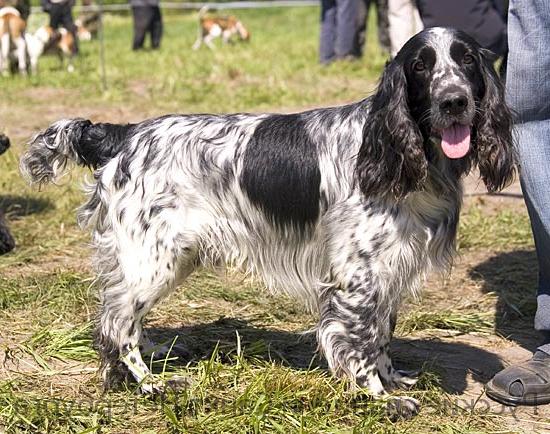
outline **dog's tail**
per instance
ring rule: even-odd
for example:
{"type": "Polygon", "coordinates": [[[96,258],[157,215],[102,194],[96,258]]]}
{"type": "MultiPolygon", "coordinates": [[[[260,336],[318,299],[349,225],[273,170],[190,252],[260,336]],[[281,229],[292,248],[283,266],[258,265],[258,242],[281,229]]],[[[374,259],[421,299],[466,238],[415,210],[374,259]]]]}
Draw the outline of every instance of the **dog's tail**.
{"type": "Polygon", "coordinates": [[[86,166],[95,169],[104,165],[115,156],[122,149],[133,126],[132,124],[120,125],[105,123],[93,124],[90,120],[80,119],[64,119],[56,122],[46,129],[35,136],[31,141],[28,149],[20,159],[20,168],[22,175],[32,183],[44,184],[55,181],[64,171],[70,161],[82,166],[86,166]]]}
{"type": "Polygon", "coordinates": [[[200,8],[198,13],[199,19],[199,21],[204,17],[210,8],[208,4],[206,4],[200,8]]]}

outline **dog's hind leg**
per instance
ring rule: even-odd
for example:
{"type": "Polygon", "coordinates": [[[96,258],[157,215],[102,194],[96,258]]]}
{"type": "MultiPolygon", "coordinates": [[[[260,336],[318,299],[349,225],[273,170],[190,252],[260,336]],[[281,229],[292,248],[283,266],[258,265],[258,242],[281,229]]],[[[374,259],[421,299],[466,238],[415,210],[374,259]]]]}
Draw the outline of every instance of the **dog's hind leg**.
{"type": "Polygon", "coordinates": [[[16,47],[16,51],[17,55],[19,72],[22,76],[27,74],[27,51],[26,44],[25,40],[23,36],[18,36],[20,37],[14,38],[14,43],[16,47]]]}
{"type": "Polygon", "coordinates": [[[0,36],[0,73],[6,77],[9,73],[9,62],[10,40],[10,34],[6,31],[0,36]]]}
{"type": "Polygon", "coordinates": [[[152,221],[143,223],[144,227],[140,230],[131,225],[119,226],[100,235],[96,238],[99,277],[103,284],[102,302],[96,337],[96,343],[102,360],[101,369],[106,387],[111,386],[120,368],[125,366],[140,385],[143,392],[150,393],[163,390],[164,385],[153,377],[148,366],[143,360],[138,346],[142,340],[142,323],[147,313],[182,280],[193,271],[195,262],[196,250],[190,237],[184,237],[174,232],[172,223],[157,217],[152,221]]]}

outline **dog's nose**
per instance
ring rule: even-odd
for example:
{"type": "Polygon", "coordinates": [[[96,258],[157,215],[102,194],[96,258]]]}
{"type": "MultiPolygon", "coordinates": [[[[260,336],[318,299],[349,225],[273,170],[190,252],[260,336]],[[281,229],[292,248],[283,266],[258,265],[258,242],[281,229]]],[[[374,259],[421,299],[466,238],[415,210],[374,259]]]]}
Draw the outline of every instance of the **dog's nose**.
{"type": "Polygon", "coordinates": [[[466,109],[468,105],[468,98],[463,94],[458,94],[454,93],[456,94],[447,95],[444,100],[440,104],[440,109],[443,113],[453,115],[459,115],[463,113],[466,109]]]}

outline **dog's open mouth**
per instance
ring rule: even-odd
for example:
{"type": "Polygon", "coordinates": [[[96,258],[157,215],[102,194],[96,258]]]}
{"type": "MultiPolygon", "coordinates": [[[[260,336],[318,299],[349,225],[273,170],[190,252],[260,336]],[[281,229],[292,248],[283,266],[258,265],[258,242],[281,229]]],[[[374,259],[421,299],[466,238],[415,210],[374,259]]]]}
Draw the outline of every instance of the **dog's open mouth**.
{"type": "Polygon", "coordinates": [[[470,148],[470,127],[456,123],[442,130],[441,131],[441,146],[444,153],[449,159],[458,159],[464,157],[468,152],[470,148]]]}

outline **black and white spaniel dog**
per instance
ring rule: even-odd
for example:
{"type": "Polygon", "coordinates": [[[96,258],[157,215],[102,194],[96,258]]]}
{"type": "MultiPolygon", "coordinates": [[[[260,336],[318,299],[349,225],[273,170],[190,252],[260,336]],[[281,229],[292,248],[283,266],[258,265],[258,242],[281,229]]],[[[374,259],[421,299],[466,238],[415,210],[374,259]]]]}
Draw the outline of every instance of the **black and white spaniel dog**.
{"type": "MultiPolygon", "coordinates": [[[[490,193],[499,190],[512,179],[515,171],[510,112],[503,99],[503,88],[493,68],[493,56],[463,32],[433,27],[413,37],[386,67],[374,96],[347,106],[319,109],[296,114],[170,115],[130,125],[94,124],[84,119],[60,120],[35,137],[21,162],[22,172],[37,184],[54,180],[64,169],[68,160],[95,169],[95,182],[89,188],[89,201],[79,211],[79,223],[92,226],[97,271],[102,293],[97,338],[105,382],[121,363],[130,371],[146,393],[164,388],[141,359],[142,323],[148,312],[200,265],[238,264],[262,278],[269,289],[282,291],[299,298],[320,315],[317,333],[319,346],[333,373],[382,398],[391,389],[410,386],[415,380],[393,367],[388,350],[402,296],[417,293],[428,271],[448,269],[452,261],[462,195],[461,179],[476,165],[490,193]]],[[[416,400],[402,397],[392,402],[405,417],[419,410],[416,400]]]]}

